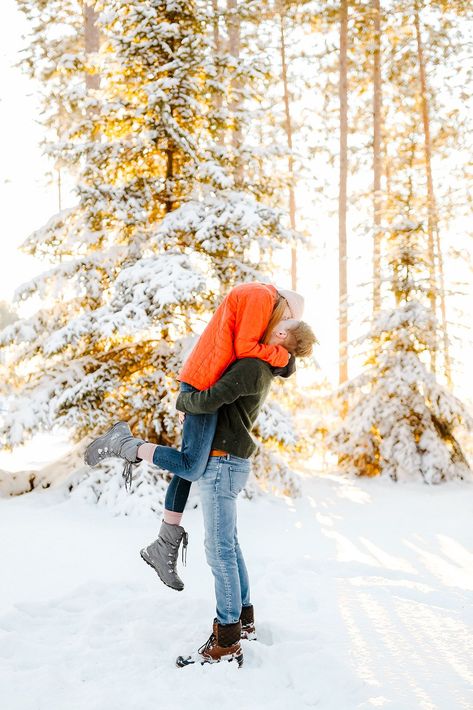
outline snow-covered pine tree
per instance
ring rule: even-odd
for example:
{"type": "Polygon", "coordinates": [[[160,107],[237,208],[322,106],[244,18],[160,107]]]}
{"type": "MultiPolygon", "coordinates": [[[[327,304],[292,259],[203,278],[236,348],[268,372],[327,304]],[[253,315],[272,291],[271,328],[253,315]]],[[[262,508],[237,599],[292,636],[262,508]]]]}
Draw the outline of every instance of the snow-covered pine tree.
{"type": "MultiPolygon", "coordinates": [[[[49,149],[52,156],[63,156],[77,171],[77,204],[55,216],[27,240],[25,249],[52,261],[52,268],[19,289],[18,301],[38,295],[43,307],[29,318],[23,318],[0,334],[6,360],[6,376],[15,388],[9,416],[1,425],[5,445],[13,446],[54,425],[66,426],[76,442],[120,418],[128,420],[136,434],[163,444],[178,444],[179,434],[174,409],[178,371],[191,334],[205,321],[224,293],[235,282],[263,278],[270,269],[272,252],[278,242],[286,242],[291,234],[282,225],[280,212],[265,205],[249,192],[236,189],[224,155],[214,148],[208,117],[209,77],[213,70],[209,57],[204,18],[195,3],[181,0],[116,0],[97,4],[102,41],[99,65],[100,89],[82,94],[81,114],[49,149]]],[[[108,466],[87,477],[91,496],[116,499],[122,493],[108,466]]],[[[155,472],[146,470],[136,491],[154,499],[151,507],[157,508],[155,472]]]]}
{"type": "Polygon", "coordinates": [[[431,311],[423,302],[428,301],[429,278],[426,235],[421,224],[405,219],[397,221],[388,234],[388,258],[391,274],[391,289],[395,299],[395,308],[379,312],[367,337],[370,344],[371,354],[361,375],[348,382],[339,392],[342,406],[347,413],[331,440],[333,450],[338,454],[341,469],[359,475],[383,475],[397,481],[420,478],[429,485],[452,479],[463,479],[472,473],[454,433],[455,428],[461,425],[472,428],[473,421],[463,405],[450,391],[437,382],[435,375],[430,372],[425,361],[434,340],[437,325],[431,311]]]}

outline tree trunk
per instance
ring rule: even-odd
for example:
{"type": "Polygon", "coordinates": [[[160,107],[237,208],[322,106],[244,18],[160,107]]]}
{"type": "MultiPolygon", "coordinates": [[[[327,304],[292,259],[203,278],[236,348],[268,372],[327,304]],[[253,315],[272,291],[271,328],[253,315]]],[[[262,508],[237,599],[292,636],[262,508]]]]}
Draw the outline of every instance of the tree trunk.
{"type": "MultiPolygon", "coordinates": [[[[241,89],[241,80],[235,77],[231,83],[231,89],[230,110],[234,124],[231,137],[234,159],[235,171],[234,175],[237,186],[241,185],[243,173],[240,151],[242,143],[242,135],[239,116],[241,97],[240,93],[241,89]]],[[[227,0],[227,12],[228,50],[231,56],[239,60],[240,52],[240,19],[238,13],[238,0],[227,0]]]]}
{"type": "Polygon", "coordinates": [[[59,166],[57,169],[57,177],[58,199],[58,211],[60,212],[62,209],[62,178],[61,169],[59,166]]]}
{"type": "Polygon", "coordinates": [[[382,141],[382,90],[381,67],[381,13],[380,0],[373,0],[372,4],[374,17],[374,40],[373,63],[373,213],[373,292],[373,316],[381,309],[381,233],[382,199],[381,187],[382,167],[381,145],[382,141]]]}
{"type": "Polygon", "coordinates": [[[170,213],[173,209],[174,205],[173,192],[174,164],[173,165],[174,151],[174,145],[169,135],[167,138],[167,147],[165,151],[166,157],[166,185],[164,206],[166,214],[170,213]]]}
{"type": "MultiPolygon", "coordinates": [[[[432,313],[436,317],[437,299],[436,265],[435,260],[435,234],[438,230],[438,223],[433,185],[431,162],[431,142],[429,108],[426,79],[424,52],[421,34],[418,2],[415,0],[414,18],[417,46],[417,54],[421,95],[421,108],[424,136],[424,148],[428,202],[428,251],[430,271],[430,282],[429,295],[432,313]]],[[[436,372],[436,365],[437,345],[435,339],[431,354],[431,361],[432,371],[436,372]]],[[[446,323],[442,323],[445,337],[446,337],[446,323]]]]}
{"type": "MultiPolygon", "coordinates": [[[[213,47],[215,56],[218,58],[221,52],[221,41],[219,21],[219,9],[218,0],[211,0],[212,16],[213,47]]],[[[214,92],[215,110],[217,114],[217,120],[220,121],[220,115],[222,108],[222,104],[223,104],[221,91],[218,90],[214,92]]],[[[224,143],[224,133],[221,129],[217,129],[216,141],[222,146],[224,143]]]]}
{"type": "MultiPolygon", "coordinates": [[[[94,9],[92,0],[85,0],[83,7],[84,26],[85,54],[88,55],[99,51],[100,43],[100,38],[99,29],[96,23],[97,18],[97,14],[94,9]]],[[[86,73],[86,78],[85,78],[87,90],[96,89],[100,88],[100,76],[97,74],[92,74],[86,73]]]]}
{"type": "Polygon", "coordinates": [[[449,346],[448,329],[446,311],[445,282],[444,277],[444,271],[443,258],[438,227],[435,232],[436,247],[438,263],[440,294],[440,306],[441,314],[442,332],[444,355],[444,363],[445,375],[447,382],[450,387],[452,386],[452,378],[450,352],[449,346]]]}
{"type": "MultiPolygon", "coordinates": [[[[166,146],[165,150],[166,162],[166,177],[164,197],[164,207],[166,215],[174,209],[175,198],[174,191],[174,160],[176,149],[174,141],[169,134],[166,137],[166,146]]],[[[171,55],[174,55],[175,47],[174,39],[172,38],[169,42],[170,51],[171,55]]],[[[171,117],[173,117],[174,107],[170,102],[168,107],[171,117]]]]}
{"type": "Polygon", "coordinates": [[[347,46],[348,24],[348,0],[341,0],[340,11],[340,46],[339,79],[340,127],[339,202],[339,339],[339,383],[341,384],[348,379],[348,326],[347,303],[347,169],[348,165],[347,148],[348,117],[347,82],[347,46]]]}
{"type": "MultiPolygon", "coordinates": [[[[293,151],[292,128],[292,122],[287,72],[286,46],[284,22],[284,7],[283,2],[279,2],[280,36],[280,47],[282,74],[285,115],[285,127],[289,152],[288,162],[289,182],[289,212],[291,229],[296,230],[296,212],[293,151]]],[[[297,250],[294,245],[291,249],[291,288],[297,291],[297,250]]]]}
{"type": "Polygon", "coordinates": [[[213,22],[212,26],[213,34],[213,39],[214,51],[219,54],[221,47],[220,35],[219,24],[219,11],[218,0],[211,0],[213,22]]]}

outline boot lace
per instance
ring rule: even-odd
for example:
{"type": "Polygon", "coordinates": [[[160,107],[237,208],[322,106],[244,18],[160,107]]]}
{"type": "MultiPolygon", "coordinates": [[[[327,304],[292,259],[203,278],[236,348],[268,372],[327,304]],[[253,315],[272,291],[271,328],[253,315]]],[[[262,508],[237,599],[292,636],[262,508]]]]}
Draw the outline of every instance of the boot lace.
{"type": "Polygon", "coordinates": [[[212,632],[208,640],[198,649],[198,653],[203,655],[204,654],[209,651],[214,646],[216,641],[216,637],[214,633],[212,632]]]}
{"type": "MultiPolygon", "coordinates": [[[[172,572],[176,573],[177,569],[177,565],[178,551],[180,542],[176,545],[172,545],[174,552],[167,554],[171,558],[168,562],[169,567],[172,572]]],[[[184,531],[182,539],[183,546],[182,549],[182,561],[184,566],[186,566],[187,558],[188,533],[184,531]]]]}
{"type": "Polygon", "coordinates": [[[137,465],[137,463],[129,462],[131,461],[126,461],[124,465],[123,471],[123,475],[125,486],[125,490],[130,493],[133,477],[133,467],[137,465]]]}

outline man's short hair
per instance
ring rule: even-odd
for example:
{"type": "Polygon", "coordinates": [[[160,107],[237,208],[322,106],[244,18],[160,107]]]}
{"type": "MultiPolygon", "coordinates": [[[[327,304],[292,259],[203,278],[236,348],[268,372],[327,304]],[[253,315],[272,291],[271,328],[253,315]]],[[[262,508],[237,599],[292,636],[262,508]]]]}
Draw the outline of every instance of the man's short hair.
{"type": "Polygon", "coordinates": [[[310,326],[305,321],[300,321],[297,326],[289,329],[287,337],[283,343],[281,343],[290,353],[296,357],[309,357],[312,353],[314,344],[318,342],[314,333],[310,326]]]}

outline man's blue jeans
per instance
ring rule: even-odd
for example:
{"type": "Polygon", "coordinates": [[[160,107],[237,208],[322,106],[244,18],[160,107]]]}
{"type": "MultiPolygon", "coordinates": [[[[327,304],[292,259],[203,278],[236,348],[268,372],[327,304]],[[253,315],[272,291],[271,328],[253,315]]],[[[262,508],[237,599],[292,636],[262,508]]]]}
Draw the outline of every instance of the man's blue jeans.
{"type": "MultiPolygon", "coordinates": [[[[205,414],[186,415],[183,426],[181,450],[166,446],[158,445],[155,450],[153,458],[154,464],[165,470],[171,471],[174,475],[167,489],[165,504],[165,509],[177,512],[183,512],[188,498],[192,482],[198,480],[202,475],[206,468],[217,424],[218,412],[205,414]]],[[[180,387],[181,391],[186,392],[198,391],[193,387],[183,382],[180,387]]]]}
{"type": "Polygon", "coordinates": [[[236,504],[238,495],[246,484],[250,471],[250,463],[248,459],[229,455],[220,457],[210,457],[205,471],[199,482],[199,487],[204,519],[206,557],[214,577],[217,608],[216,613],[219,624],[230,624],[238,622],[243,607],[251,605],[248,573],[237,537],[237,515],[236,504]]]}

